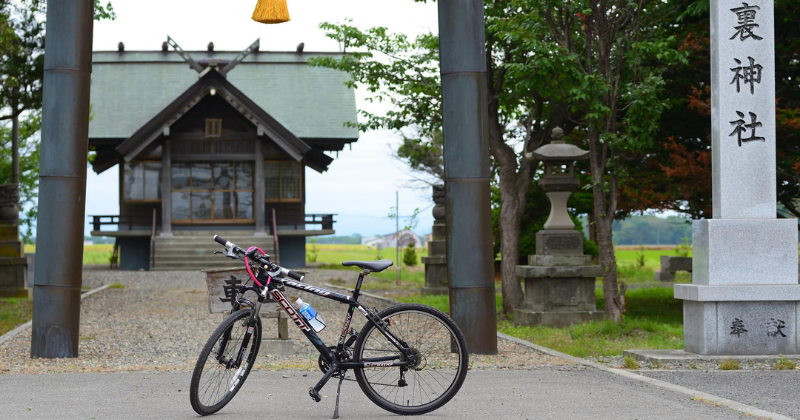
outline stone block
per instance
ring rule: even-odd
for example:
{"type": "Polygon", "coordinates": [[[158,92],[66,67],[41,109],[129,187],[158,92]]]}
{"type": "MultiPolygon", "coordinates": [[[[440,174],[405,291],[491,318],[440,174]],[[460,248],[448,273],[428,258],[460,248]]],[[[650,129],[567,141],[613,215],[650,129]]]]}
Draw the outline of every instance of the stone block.
{"type": "Polygon", "coordinates": [[[447,287],[424,287],[420,289],[423,296],[428,295],[436,295],[449,294],[449,288],[447,287]]]}
{"type": "Polygon", "coordinates": [[[448,269],[446,264],[425,264],[425,287],[430,288],[440,288],[444,286],[445,290],[448,286],[448,269]]]}
{"type": "Polygon", "coordinates": [[[692,257],[679,257],[662,255],[660,258],[661,268],[662,271],[674,272],[679,271],[685,271],[692,272],[692,257]]]}
{"type": "Polygon", "coordinates": [[[798,322],[797,301],[726,302],[698,302],[686,300],[684,304],[684,342],[686,351],[706,355],[764,355],[797,354],[797,328],[798,322]]]}
{"type": "Polygon", "coordinates": [[[17,240],[0,240],[0,257],[19,257],[24,255],[24,245],[21,241],[17,240]]]}
{"type": "Polygon", "coordinates": [[[581,276],[584,277],[588,277],[595,278],[603,276],[603,270],[601,266],[595,265],[586,266],[582,267],[581,276]]]}
{"type": "Polygon", "coordinates": [[[796,284],[790,285],[763,285],[713,286],[690,284],[676,284],[674,287],[674,295],[676,299],[696,301],[716,301],[735,302],[758,301],[800,301],[800,285],[796,284]]]}
{"type": "Polygon", "coordinates": [[[433,240],[428,242],[428,255],[446,255],[446,240],[433,240]]]}
{"type": "Polygon", "coordinates": [[[527,278],[534,278],[547,277],[549,274],[549,267],[531,266],[515,266],[515,274],[520,277],[527,278]]]}
{"type": "Polygon", "coordinates": [[[591,256],[585,255],[529,255],[528,260],[528,265],[535,266],[583,266],[592,264],[591,256]]]}
{"type": "Polygon", "coordinates": [[[19,227],[17,222],[0,222],[0,240],[19,240],[19,227]]]}
{"type": "Polygon", "coordinates": [[[558,266],[554,267],[549,267],[549,277],[581,277],[583,271],[583,267],[567,266],[558,266]]]}
{"type": "Polygon", "coordinates": [[[443,224],[434,223],[433,225],[432,232],[432,236],[433,240],[445,240],[446,238],[446,226],[447,225],[443,224]]]}
{"type": "Polygon", "coordinates": [[[567,327],[574,324],[590,322],[591,321],[601,321],[604,317],[604,313],[597,311],[567,312],[539,312],[522,309],[518,309],[514,311],[514,321],[515,325],[524,326],[546,326],[560,328],[567,327]]]}
{"type": "Polygon", "coordinates": [[[25,257],[11,257],[7,258],[0,258],[0,297],[28,297],[28,292],[26,291],[27,263],[25,257]]]}
{"type": "Polygon", "coordinates": [[[583,233],[573,230],[542,230],[536,233],[536,255],[579,255],[583,254],[583,233]]]}
{"type": "Polygon", "coordinates": [[[675,272],[669,271],[654,271],[654,275],[655,281],[672,282],[675,280],[675,272]]]}
{"type": "Polygon", "coordinates": [[[262,339],[260,348],[259,349],[259,353],[268,355],[284,357],[292,356],[296,354],[295,341],[293,340],[276,339],[262,339]]]}
{"type": "Polygon", "coordinates": [[[576,311],[592,311],[596,310],[595,287],[595,280],[591,279],[575,277],[571,278],[547,278],[526,278],[524,283],[525,293],[525,309],[536,311],[559,311],[563,312],[576,311]]]}
{"type": "Polygon", "coordinates": [[[705,285],[778,284],[797,284],[798,280],[798,247],[797,221],[793,219],[738,219],[734,220],[718,219],[693,220],[693,283],[705,285]]]}
{"type": "Polygon", "coordinates": [[[421,257],[421,262],[425,265],[432,264],[436,265],[437,264],[445,264],[447,263],[446,256],[440,255],[436,255],[438,256],[433,256],[421,257]]]}

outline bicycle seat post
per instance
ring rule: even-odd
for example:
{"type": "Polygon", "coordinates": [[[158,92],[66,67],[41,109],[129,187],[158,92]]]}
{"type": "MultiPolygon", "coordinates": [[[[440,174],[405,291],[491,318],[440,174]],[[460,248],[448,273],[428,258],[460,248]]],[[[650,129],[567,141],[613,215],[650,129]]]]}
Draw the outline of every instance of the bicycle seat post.
{"type": "Polygon", "coordinates": [[[372,272],[370,270],[365,268],[362,271],[359,275],[356,286],[354,290],[353,299],[357,300],[360,294],[360,291],[364,277],[372,272]]]}

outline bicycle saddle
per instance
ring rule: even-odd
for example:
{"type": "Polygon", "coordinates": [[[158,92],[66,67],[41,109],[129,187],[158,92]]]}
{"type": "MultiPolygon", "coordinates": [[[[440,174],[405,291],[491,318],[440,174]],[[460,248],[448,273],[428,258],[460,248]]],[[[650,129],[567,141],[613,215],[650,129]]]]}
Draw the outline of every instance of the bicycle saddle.
{"type": "Polygon", "coordinates": [[[341,264],[344,266],[356,266],[362,269],[367,269],[373,272],[380,272],[393,265],[393,261],[386,259],[381,260],[373,261],[358,261],[354,260],[346,261],[341,264]]]}

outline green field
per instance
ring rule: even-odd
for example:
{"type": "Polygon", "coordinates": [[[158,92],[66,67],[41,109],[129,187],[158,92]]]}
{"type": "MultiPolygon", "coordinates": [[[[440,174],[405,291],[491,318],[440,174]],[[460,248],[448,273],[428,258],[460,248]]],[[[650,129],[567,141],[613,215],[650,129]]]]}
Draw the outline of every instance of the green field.
{"type": "MultiPolygon", "coordinates": [[[[350,267],[342,267],[341,262],[348,260],[364,260],[368,261],[382,259],[390,259],[396,263],[396,247],[378,249],[361,245],[317,244],[306,244],[306,255],[308,264],[315,261],[324,265],[320,268],[331,269],[340,269],[347,272],[342,273],[343,278],[355,278],[358,271],[350,267]],[[316,254],[316,258],[312,257],[316,254]]],[[[421,262],[420,258],[427,255],[427,248],[416,248],[417,266],[407,267],[401,264],[401,287],[396,286],[396,265],[380,273],[371,274],[368,282],[364,284],[364,290],[409,289],[418,289],[424,285],[424,267],[421,262]]],[[[400,261],[402,262],[404,249],[400,249],[400,261]]]]}
{"type": "Polygon", "coordinates": [[[31,319],[32,315],[32,302],[26,298],[0,298],[0,335],[2,335],[19,325],[24,323],[31,319]]]}
{"type": "MultiPolygon", "coordinates": [[[[83,260],[83,264],[88,265],[106,265],[110,263],[110,258],[113,251],[113,244],[101,244],[99,245],[84,245],[83,260]]],[[[35,252],[35,245],[25,245],[25,253],[31,253],[35,252]]]]}

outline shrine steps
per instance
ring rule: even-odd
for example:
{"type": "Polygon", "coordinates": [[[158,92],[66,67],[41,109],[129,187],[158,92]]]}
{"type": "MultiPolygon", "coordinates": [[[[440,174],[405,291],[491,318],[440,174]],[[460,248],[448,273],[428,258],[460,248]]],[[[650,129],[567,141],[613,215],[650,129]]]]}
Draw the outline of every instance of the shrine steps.
{"type": "Polygon", "coordinates": [[[244,248],[251,246],[257,246],[274,258],[273,236],[254,236],[252,232],[244,231],[215,232],[207,231],[179,231],[173,233],[173,236],[156,236],[155,241],[155,255],[151,265],[151,270],[197,270],[245,267],[241,261],[227,258],[213,252],[223,250],[222,246],[213,241],[213,235],[218,235],[244,248]]]}

